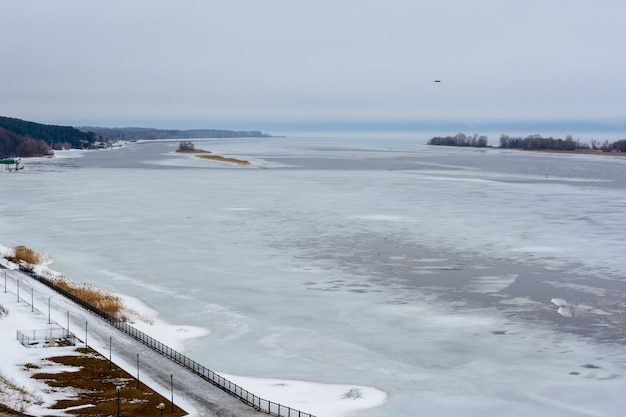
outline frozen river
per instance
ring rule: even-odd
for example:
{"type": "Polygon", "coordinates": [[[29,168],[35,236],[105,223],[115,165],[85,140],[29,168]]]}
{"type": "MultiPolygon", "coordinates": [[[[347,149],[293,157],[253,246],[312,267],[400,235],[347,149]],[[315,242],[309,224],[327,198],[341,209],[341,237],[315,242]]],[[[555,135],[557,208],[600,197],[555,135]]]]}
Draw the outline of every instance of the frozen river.
{"type": "MultiPolygon", "coordinates": [[[[169,323],[205,328],[207,335],[189,340],[182,353],[218,372],[242,377],[287,379],[378,388],[388,396],[384,405],[357,412],[354,416],[579,416],[619,416],[626,407],[625,299],[626,281],[626,158],[543,154],[514,151],[427,147],[417,141],[381,135],[377,137],[302,137],[195,141],[196,147],[252,162],[249,168],[174,154],[179,141],[134,143],[120,149],[81,153],[65,152],[52,159],[26,161],[22,173],[0,173],[0,242],[6,246],[25,245],[53,256],[51,268],[73,279],[141,299],[169,323]]],[[[316,414],[301,404],[287,404],[316,414]]]]}

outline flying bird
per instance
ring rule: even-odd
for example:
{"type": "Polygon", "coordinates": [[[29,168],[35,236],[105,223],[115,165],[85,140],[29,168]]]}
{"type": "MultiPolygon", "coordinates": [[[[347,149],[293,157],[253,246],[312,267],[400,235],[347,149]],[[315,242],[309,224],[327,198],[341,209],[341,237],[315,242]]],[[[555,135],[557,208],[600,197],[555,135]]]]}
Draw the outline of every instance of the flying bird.
{"type": "Polygon", "coordinates": [[[441,83],[441,81],[439,80],[434,80],[433,82],[437,83],[441,83]]]}

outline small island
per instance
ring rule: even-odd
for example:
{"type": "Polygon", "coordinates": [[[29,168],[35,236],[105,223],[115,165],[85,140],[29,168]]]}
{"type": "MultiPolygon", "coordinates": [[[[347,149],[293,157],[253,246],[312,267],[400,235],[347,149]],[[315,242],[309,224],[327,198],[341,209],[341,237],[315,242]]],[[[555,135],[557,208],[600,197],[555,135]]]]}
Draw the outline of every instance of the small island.
{"type": "Polygon", "coordinates": [[[189,141],[184,141],[179,143],[179,148],[175,151],[178,153],[184,153],[193,154],[197,157],[203,159],[215,160],[216,161],[232,163],[240,165],[252,165],[249,161],[245,160],[221,156],[217,155],[213,155],[210,151],[199,149],[195,149],[193,142],[189,141]]]}

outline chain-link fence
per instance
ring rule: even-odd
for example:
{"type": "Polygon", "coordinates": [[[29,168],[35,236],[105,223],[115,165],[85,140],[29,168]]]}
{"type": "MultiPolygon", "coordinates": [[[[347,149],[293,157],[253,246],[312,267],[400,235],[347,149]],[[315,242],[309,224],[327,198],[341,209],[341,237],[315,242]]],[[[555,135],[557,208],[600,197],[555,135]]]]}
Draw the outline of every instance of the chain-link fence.
{"type": "Polygon", "coordinates": [[[66,346],[71,346],[76,344],[76,338],[74,334],[70,333],[66,329],[59,326],[60,327],[52,327],[45,329],[21,330],[17,331],[17,340],[23,345],[27,347],[43,347],[66,346]]]}

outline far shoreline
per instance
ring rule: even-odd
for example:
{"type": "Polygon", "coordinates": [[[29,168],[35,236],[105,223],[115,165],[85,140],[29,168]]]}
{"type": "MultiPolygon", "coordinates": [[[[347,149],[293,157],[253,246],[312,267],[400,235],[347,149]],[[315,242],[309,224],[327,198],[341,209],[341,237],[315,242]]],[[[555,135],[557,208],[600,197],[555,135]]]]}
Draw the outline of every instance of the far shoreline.
{"type": "Polygon", "coordinates": [[[472,146],[439,145],[427,144],[427,146],[440,147],[474,149],[482,150],[483,149],[509,151],[532,152],[555,154],[580,155],[610,156],[622,157],[626,157],[626,152],[613,151],[607,152],[597,149],[584,149],[566,150],[540,149],[518,148],[505,148],[497,146],[488,146],[484,147],[472,146]]]}
{"type": "Polygon", "coordinates": [[[626,156],[626,152],[615,152],[613,151],[607,152],[597,149],[587,149],[565,150],[537,149],[510,148],[495,148],[498,149],[507,149],[524,151],[531,152],[549,153],[558,154],[581,155],[586,155],[609,156],[616,156],[621,157],[626,156]]]}

